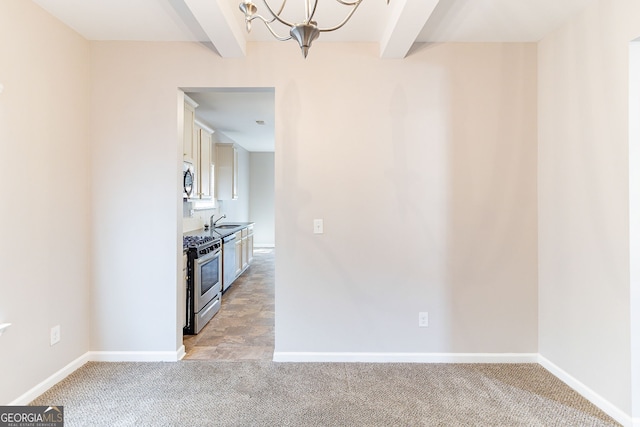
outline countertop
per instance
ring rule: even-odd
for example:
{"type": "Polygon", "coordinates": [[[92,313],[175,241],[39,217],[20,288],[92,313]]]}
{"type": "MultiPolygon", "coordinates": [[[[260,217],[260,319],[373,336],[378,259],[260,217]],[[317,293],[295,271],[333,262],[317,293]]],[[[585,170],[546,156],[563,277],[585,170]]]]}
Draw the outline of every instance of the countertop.
{"type": "Polygon", "coordinates": [[[232,224],[238,226],[234,228],[216,228],[212,230],[205,230],[203,229],[190,231],[183,234],[185,236],[210,236],[218,238],[223,238],[235,233],[249,226],[254,224],[254,222],[222,222],[217,225],[225,225],[232,224]]]}

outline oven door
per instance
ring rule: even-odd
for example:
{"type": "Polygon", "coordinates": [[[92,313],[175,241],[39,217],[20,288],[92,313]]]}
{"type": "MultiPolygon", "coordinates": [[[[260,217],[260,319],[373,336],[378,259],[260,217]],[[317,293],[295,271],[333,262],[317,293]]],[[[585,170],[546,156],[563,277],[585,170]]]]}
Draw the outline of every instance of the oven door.
{"type": "Polygon", "coordinates": [[[194,309],[195,313],[199,312],[211,301],[218,296],[222,288],[222,263],[221,250],[195,259],[194,296],[194,309]]]}

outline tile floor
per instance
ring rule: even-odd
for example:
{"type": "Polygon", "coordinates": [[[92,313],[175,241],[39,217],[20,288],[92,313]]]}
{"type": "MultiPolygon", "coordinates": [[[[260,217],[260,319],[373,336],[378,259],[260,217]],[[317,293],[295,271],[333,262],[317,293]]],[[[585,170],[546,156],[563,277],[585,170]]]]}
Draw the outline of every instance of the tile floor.
{"type": "Polygon", "coordinates": [[[183,340],[186,350],[185,359],[226,360],[272,360],[274,347],[274,249],[255,249],[254,259],[251,265],[232,285],[222,297],[221,309],[198,335],[185,335],[183,340]]]}

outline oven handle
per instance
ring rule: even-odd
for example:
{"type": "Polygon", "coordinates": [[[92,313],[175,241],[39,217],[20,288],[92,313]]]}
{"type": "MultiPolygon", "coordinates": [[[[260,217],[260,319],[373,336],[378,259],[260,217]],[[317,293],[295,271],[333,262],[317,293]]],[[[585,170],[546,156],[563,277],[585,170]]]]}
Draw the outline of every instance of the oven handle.
{"type": "Polygon", "coordinates": [[[206,310],[199,314],[200,317],[206,317],[206,314],[212,310],[218,303],[219,305],[219,301],[218,301],[211,304],[210,305],[206,310]]]}
{"type": "Polygon", "coordinates": [[[195,259],[198,266],[200,266],[214,259],[218,256],[219,256],[221,252],[222,251],[218,250],[217,251],[209,253],[202,257],[197,258],[195,259]]]}

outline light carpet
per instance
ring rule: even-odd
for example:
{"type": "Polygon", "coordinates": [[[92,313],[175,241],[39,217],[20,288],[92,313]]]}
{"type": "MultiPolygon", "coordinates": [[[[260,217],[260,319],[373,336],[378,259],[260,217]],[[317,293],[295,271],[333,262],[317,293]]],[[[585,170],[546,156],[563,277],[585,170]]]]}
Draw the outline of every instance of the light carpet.
{"type": "Polygon", "coordinates": [[[174,363],[87,363],[34,401],[32,405],[64,405],[65,427],[76,426],[614,426],[618,424],[539,365],[535,364],[381,364],[359,363],[278,363],[267,361],[182,361],[174,363]]]}

